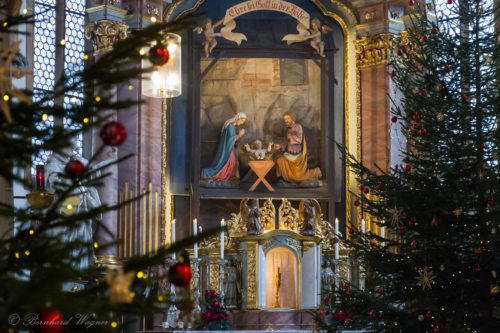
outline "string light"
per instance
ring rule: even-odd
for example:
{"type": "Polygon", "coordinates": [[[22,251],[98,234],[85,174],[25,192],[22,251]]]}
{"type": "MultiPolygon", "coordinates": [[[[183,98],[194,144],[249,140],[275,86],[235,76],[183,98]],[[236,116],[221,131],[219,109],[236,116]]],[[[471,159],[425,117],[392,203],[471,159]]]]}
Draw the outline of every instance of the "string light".
{"type": "Polygon", "coordinates": [[[27,250],[24,252],[25,256],[29,256],[30,255],[30,251],[28,250],[27,250]]]}
{"type": "Polygon", "coordinates": [[[7,102],[8,101],[10,100],[10,96],[6,94],[3,96],[3,100],[7,102]]]}
{"type": "Polygon", "coordinates": [[[89,121],[89,118],[85,117],[83,120],[83,121],[86,125],[89,121]]]}
{"type": "Polygon", "coordinates": [[[30,229],[29,232],[30,235],[34,235],[35,232],[34,229],[30,229]]]}
{"type": "Polygon", "coordinates": [[[48,114],[44,113],[43,115],[42,113],[42,119],[43,121],[47,121],[48,119],[48,114]]]}
{"type": "Polygon", "coordinates": [[[100,102],[101,101],[101,97],[99,96],[98,95],[95,99],[96,102],[100,102]]]}
{"type": "Polygon", "coordinates": [[[141,279],[142,277],[143,279],[144,273],[141,271],[140,271],[136,274],[137,278],[141,279]]]}
{"type": "Polygon", "coordinates": [[[113,321],[112,323],[111,321],[111,326],[112,328],[116,328],[118,325],[119,324],[115,321],[113,321]]]}
{"type": "Polygon", "coordinates": [[[65,39],[61,39],[60,41],[60,45],[63,46],[66,44],[66,40],[65,39]]]}
{"type": "Polygon", "coordinates": [[[95,249],[96,247],[96,250],[99,246],[98,242],[94,242],[93,245],[95,249]]]}

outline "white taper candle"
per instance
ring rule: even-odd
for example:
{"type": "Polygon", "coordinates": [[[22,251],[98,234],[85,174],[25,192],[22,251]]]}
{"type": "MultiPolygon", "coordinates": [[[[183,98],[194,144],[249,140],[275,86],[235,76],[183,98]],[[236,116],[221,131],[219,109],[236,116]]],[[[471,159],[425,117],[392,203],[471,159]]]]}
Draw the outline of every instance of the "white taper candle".
{"type": "Polygon", "coordinates": [[[339,221],[337,217],[335,220],[335,237],[337,238],[337,242],[335,244],[335,259],[338,260],[339,258],[339,243],[340,239],[339,230],[339,221]]]}
{"type": "Polygon", "coordinates": [[[364,234],[366,231],[366,223],[364,219],[362,219],[361,224],[361,232],[364,234]]]}
{"type": "Polygon", "coordinates": [[[221,226],[220,243],[220,258],[223,259],[224,259],[224,233],[225,221],[223,218],[221,221],[221,226]]]}
{"type": "MultiPolygon", "coordinates": [[[[193,221],[193,233],[196,238],[198,231],[198,229],[197,220],[196,217],[193,221]]],[[[198,257],[198,244],[197,240],[195,240],[194,247],[194,258],[197,259],[198,257]]]]}
{"type": "MultiPolygon", "coordinates": [[[[175,224],[176,226],[176,219],[173,219],[171,222],[171,244],[174,244],[176,239],[175,237],[176,231],[175,224]]],[[[173,254],[172,252],[172,258],[175,259],[176,257],[175,251],[173,254]]]]}

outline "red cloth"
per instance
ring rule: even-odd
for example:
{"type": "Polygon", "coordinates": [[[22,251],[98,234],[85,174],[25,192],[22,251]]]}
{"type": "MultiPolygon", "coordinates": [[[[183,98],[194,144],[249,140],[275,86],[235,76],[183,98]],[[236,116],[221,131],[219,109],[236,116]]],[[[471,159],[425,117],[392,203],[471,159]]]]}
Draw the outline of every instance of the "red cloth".
{"type": "Polygon", "coordinates": [[[211,179],[216,180],[229,180],[233,179],[237,177],[237,168],[236,157],[234,149],[233,149],[228,160],[221,170],[211,179]]]}

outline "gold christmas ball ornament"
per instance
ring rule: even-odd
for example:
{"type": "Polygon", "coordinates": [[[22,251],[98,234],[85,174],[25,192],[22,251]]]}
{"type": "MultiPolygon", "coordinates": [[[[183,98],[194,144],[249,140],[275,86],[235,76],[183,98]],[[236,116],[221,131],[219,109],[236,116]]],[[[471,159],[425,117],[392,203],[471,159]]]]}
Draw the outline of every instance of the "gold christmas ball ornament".
{"type": "Polygon", "coordinates": [[[438,113],[437,116],[437,120],[441,122],[442,121],[444,121],[445,117],[443,113],[438,113]]]}
{"type": "Polygon", "coordinates": [[[424,319],[424,315],[420,314],[421,315],[417,315],[419,316],[417,317],[419,321],[423,321],[424,319]]]}
{"type": "Polygon", "coordinates": [[[50,193],[44,190],[35,190],[26,196],[29,206],[34,209],[44,209],[49,207],[53,201],[54,197],[53,194],[50,193]]]}
{"type": "Polygon", "coordinates": [[[493,60],[491,56],[487,56],[485,59],[485,60],[487,63],[491,63],[493,60]]]}

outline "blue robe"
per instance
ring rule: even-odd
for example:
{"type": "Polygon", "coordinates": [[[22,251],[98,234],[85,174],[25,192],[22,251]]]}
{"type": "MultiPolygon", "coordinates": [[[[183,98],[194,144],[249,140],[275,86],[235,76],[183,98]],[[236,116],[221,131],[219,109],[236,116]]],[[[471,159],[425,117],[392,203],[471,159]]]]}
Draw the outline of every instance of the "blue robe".
{"type": "MultiPolygon", "coordinates": [[[[216,176],[227,163],[234,148],[236,137],[236,129],[234,123],[229,123],[223,130],[220,139],[216,154],[210,167],[203,168],[201,172],[201,178],[210,178],[216,176]]],[[[238,159],[237,154],[235,159],[238,159]]]]}

